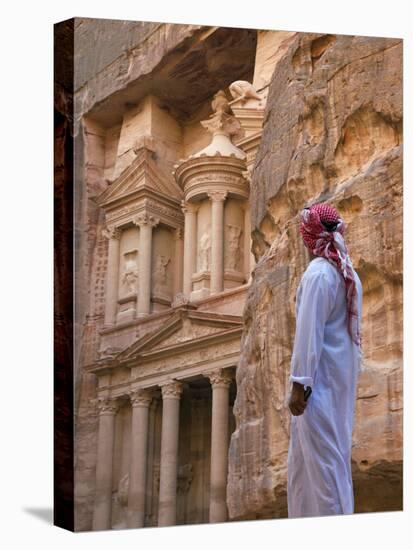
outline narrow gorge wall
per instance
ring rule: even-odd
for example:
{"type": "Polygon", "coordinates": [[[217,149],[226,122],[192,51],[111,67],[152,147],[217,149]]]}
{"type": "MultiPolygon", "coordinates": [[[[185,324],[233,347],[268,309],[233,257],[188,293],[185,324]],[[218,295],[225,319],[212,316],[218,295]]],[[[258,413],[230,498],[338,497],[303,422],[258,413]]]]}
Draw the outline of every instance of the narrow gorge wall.
{"type": "Polygon", "coordinates": [[[288,378],[295,326],[294,312],[296,287],[309,260],[298,232],[298,213],[306,203],[315,200],[327,200],[337,207],[347,222],[347,242],[354,266],[361,278],[364,290],[363,315],[364,370],[359,381],[353,448],[356,511],[392,510],[402,508],[402,81],[402,41],[397,39],[309,34],[296,35],[274,70],[270,87],[262,139],[252,176],[251,193],[253,248],[257,263],[244,312],[245,327],[241,347],[243,354],[237,370],[237,394],[235,405],[236,429],[232,436],[229,453],[228,503],[231,519],[286,516],[286,464],[290,420],[286,405],[289,388],[288,378]]]}

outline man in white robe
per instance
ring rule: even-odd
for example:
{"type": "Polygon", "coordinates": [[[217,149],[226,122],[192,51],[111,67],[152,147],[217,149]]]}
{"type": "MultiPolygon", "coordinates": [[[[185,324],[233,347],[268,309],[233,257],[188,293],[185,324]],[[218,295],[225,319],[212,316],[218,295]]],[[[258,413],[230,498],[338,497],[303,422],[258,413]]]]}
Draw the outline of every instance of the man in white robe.
{"type": "Polygon", "coordinates": [[[357,382],[361,355],[359,332],[361,317],[362,285],[358,276],[352,267],[342,236],[344,225],[336,210],[328,205],[314,206],[302,212],[302,236],[312,259],[301,280],[296,297],[296,329],[291,366],[290,380],[293,384],[289,402],[289,407],[292,413],[288,457],[288,472],[287,495],[289,517],[304,517],[354,513],[354,503],[351,464],[352,434],[357,382]],[[306,401],[304,392],[309,386],[312,392],[306,401]],[[323,216],[329,220],[324,223],[323,216]]]}

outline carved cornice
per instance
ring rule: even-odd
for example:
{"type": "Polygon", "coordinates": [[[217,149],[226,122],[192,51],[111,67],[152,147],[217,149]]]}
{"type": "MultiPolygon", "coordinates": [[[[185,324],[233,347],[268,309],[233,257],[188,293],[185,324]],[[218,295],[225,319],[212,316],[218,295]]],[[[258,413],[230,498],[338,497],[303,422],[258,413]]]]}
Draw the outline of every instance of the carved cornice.
{"type": "Polygon", "coordinates": [[[118,398],[114,397],[102,396],[97,397],[97,406],[99,415],[107,414],[111,415],[115,415],[119,409],[120,403],[118,398]]]}
{"type": "Polygon", "coordinates": [[[142,388],[137,388],[139,389],[131,390],[129,393],[130,400],[132,407],[149,407],[153,399],[153,395],[152,391],[142,388]]]}
{"type": "Polygon", "coordinates": [[[122,232],[121,229],[114,226],[106,226],[102,231],[102,235],[107,239],[114,239],[119,240],[122,232]]]}
{"type": "Polygon", "coordinates": [[[183,391],[183,384],[176,380],[168,380],[161,385],[162,397],[163,399],[168,398],[172,398],[179,399],[183,391]]]}
{"type": "Polygon", "coordinates": [[[179,220],[183,219],[178,209],[176,209],[170,208],[152,200],[146,199],[145,202],[145,206],[152,209],[157,214],[168,216],[179,219],[179,220]]]}
{"type": "Polygon", "coordinates": [[[133,218],[133,223],[136,225],[140,227],[144,225],[148,225],[152,227],[154,227],[158,225],[161,219],[150,214],[145,212],[146,213],[142,213],[137,216],[133,218]]]}
{"type": "Polygon", "coordinates": [[[216,190],[207,193],[208,197],[213,201],[222,202],[220,201],[225,201],[226,197],[227,197],[228,193],[227,191],[216,190]]]}
{"type": "Polygon", "coordinates": [[[229,388],[233,377],[231,372],[226,369],[218,369],[203,373],[205,377],[209,378],[213,389],[219,387],[229,388]]]}

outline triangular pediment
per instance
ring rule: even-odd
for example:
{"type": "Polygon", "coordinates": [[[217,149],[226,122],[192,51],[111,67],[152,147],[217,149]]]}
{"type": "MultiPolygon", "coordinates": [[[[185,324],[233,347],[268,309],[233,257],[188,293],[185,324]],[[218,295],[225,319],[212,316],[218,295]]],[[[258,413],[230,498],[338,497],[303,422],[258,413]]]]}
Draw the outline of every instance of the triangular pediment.
{"type": "Polygon", "coordinates": [[[161,171],[152,157],[152,152],[146,148],[142,148],[138,153],[136,158],[104,192],[100,196],[98,201],[101,206],[109,205],[119,200],[123,200],[139,191],[154,191],[169,198],[174,198],[180,201],[183,197],[182,191],[173,178],[169,178],[161,171]]]}
{"type": "Polygon", "coordinates": [[[204,312],[199,312],[192,310],[178,310],[163,327],[143,336],[123,351],[115,358],[116,362],[127,362],[138,357],[144,357],[156,353],[177,348],[181,349],[185,345],[192,346],[197,343],[201,343],[233,330],[241,330],[243,325],[241,316],[204,312]]]}

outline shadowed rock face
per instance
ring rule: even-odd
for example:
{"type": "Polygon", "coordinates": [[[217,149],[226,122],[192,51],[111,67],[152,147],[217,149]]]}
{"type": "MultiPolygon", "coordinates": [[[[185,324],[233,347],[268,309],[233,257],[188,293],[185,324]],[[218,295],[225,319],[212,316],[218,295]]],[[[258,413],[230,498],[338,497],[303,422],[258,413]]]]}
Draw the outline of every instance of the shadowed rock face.
{"type": "Polygon", "coordinates": [[[293,41],[274,71],[268,97],[263,136],[252,176],[251,197],[253,248],[257,263],[244,312],[245,328],[241,345],[243,352],[237,372],[237,397],[235,403],[236,429],[232,436],[229,454],[228,504],[231,519],[286,516],[286,464],[290,419],[285,404],[289,388],[288,379],[295,326],[294,310],[296,288],[309,259],[298,232],[298,212],[308,201],[327,200],[337,207],[347,223],[347,245],[364,288],[363,321],[364,372],[360,376],[353,443],[353,461],[356,511],[398,510],[402,507],[402,99],[402,45],[400,40],[364,37],[300,34],[293,41]]]}
{"type": "Polygon", "coordinates": [[[86,19],[76,18],[75,86],[76,94],[76,114],[78,118],[86,113],[105,128],[121,122],[124,111],[137,104],[142,98],[151,93],[165,103],[165,108],[180,120],[190,118],[207,100],[212,99],[211,90],[225,89],[236,79],[252,80],[257,36],[256,30],[224,27],[218,28],[199,25],[187,25],[86,19]]]}

